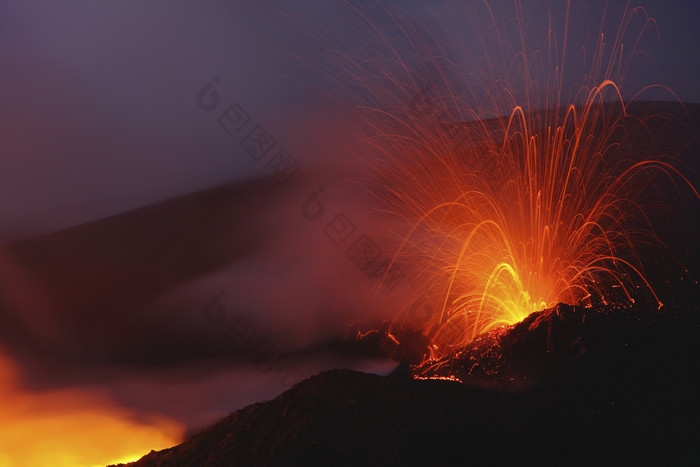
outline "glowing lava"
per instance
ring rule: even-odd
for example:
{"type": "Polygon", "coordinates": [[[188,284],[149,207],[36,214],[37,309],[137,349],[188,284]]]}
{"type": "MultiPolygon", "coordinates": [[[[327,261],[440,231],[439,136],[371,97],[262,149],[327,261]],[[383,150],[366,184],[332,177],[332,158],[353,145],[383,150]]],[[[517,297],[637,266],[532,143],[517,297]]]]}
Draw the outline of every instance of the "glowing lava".
{"type": "MultiPolygon", "coordinates": [[[[396,317],[392,333],[400,335],[402,325],[419,326],[431,340],[434,357],[451,353],[485,331],[522,320],[531,313],[561,302],[575,303],[603,297],[602,287],[618,284],[628,300],[633,300],[631,289],[641,286],[662,306],[644,277],[638,246],[658,243],[650,221],[649,195],[660,177],[687,181],[668,157],[640,155],[639,135],[653,137],[646,121],[628,116],[620,82],[642,36],[655,24],[642,9],[626,10],[611,41],[602,32],[610,19],[603,17],[598,34],[585,32],[580,42],[570,37],[573,15],[568,6],[559,30],[549,9],[526,18],[519,2],[515,2],[515,17],[498,20],[486,4],[485,15],[465,14],[463,28],[474,28],[473,43],[434,44],[424,38],[432,36],[396,10],[390,11],[405,37],[399,39],[380,34],[387,55],[380,60],[358,60],[346,66],[367,89],[376,104],[366,106],[370,167],[379,169],[372,189],[389,213],[397,215],[410,226],[394,259],[413,269],[415,279],[413,302],[423,300],[430,311],[417,322],[413,308],[408,306],[396,317]],[[539,13],[550,22],[544,31],[528,29],[528,21],[539,13]],[[635,19],[642,25],[640,33],[629,35],[628,26],[635,19]]],[[[448,37],[467,37],[458,33],[448,37]]]]}
{"type": "Polygon", "coordinates": [[[184,428],[179,424],[163,417],[138,417],[133,413],[120,407],[91,391],[75,389],[37,392],[21,389],[16,367],[0,353],[0,466],[12,467],[54,466],[59,467],[91,467],[136,460],[153,449],[162,449],[181,442],[184,428]]]}

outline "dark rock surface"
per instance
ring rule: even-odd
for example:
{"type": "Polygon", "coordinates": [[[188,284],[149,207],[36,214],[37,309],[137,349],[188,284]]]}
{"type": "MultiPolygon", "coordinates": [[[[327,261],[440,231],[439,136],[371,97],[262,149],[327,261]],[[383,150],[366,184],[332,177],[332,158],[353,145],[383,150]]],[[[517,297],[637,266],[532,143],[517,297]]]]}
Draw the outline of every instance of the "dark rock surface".
{"type": "Polygon", "coordinates": [[[248,406],[173,448],[148,454],[132,466],[336,465],[694,465],[700,455],[697,433],[698,402],[697,397],[699,314],[697,307],[655,310],[640,306],[596,309],[563,305],[532,315],[519,324],[488,334],[449,361],[452,371],[464,381],[414,380],[404,365],[388,377],[337,369],[311,377],[273,400],[248,406]],[[468,374],[477,355],[480,364],[468,374]]]}

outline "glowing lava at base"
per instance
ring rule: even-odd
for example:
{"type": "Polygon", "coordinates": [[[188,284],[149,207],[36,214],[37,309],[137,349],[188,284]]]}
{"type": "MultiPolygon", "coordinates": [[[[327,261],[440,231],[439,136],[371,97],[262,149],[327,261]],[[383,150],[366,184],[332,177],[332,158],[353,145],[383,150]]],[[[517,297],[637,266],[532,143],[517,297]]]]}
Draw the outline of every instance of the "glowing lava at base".
{"type": "Polygon", "coordinates": [[[92,467],[136,460],[153,449],[161,449],[179,443],[183,436],[183,426],[161,416],[143,417],[121,408],[103,397],[84,389],[73,389],[36,392],[21,389],[16,367],[0,352],[0,456],[0,467],[30,467],[39,466],[66,467],[92,467]]]}

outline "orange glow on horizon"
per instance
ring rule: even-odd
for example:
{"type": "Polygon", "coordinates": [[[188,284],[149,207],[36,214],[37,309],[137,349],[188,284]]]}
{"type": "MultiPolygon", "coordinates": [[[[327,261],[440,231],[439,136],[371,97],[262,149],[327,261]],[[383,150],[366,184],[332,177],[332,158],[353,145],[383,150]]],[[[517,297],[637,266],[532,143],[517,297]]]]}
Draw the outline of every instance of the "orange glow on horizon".
{"type": "Polygon", "coordinates": [[[1,467],[103,467],[109,464],[134,461],[151,451],[170,447],[182,441],[184,429],[179,423],[161,416],[140,417],[128,410],[119,407],[105,397],[85,389],[72,389],[45,391],[29,391],[22,388],[17,369],[12,361],[0,352],[0,463],[1,467]]]}

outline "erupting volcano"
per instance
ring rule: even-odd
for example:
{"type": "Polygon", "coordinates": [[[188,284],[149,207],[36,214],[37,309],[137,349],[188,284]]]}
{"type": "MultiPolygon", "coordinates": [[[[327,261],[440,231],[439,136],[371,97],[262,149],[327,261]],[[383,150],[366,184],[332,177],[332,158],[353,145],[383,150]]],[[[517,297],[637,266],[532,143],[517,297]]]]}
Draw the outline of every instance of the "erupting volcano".
{"type": "Polygon", "coordinates": [[[642,0],[644,7],[611,1],[539,1],[421,2],[275,0],[242,5],[147,7],[136,16],[122,5],[107,14],[95,6],[65,44],[51,26],[56,15],[10,7],[9,43],[0,17],[0,45],[27,43],[27,58],[5,57],[21,72],[0,76],[19,112],[0,123],[11,152],[0,180],[17,200],[0,204],[0,230],[0,397],[0,466],[127,464],[136,467],[266,465],[695,465],[700,455],[695,426],[700,413],[695,379],[700,361],[700,178],[700,95],[696,22],[700,9],[687,1],[675,18],[662,0],[642,0]],[[56,82],[32,102],[22,82],[47,84],[46,71],[56,71],[56,82]],[[116,59],[102,76],[96,56],[116,59]],[[47,173],[45,187],[33,178],[39,166],[47,173]],[[103,82],[83,86],[94,72],[103,82]]]}
{"type": "Polygon", "coordinates": [[[547,8],[525,12],[517,1],[515,18],[465,16],[465,27],[474,27],[479,49],[425,43],[426,35],[413,29],[403,37],[413,55],[408,60],[397,52],[378,61],[355,62],[347,68],[362,70],[362,82],[370,80],[369,95],[390,105],[365,108],[370,134],[368,165],[377,172],[370,188],[388,212],[409,225],[392,262],[411,264],[415,293],[387,331],[397,337],[405,327],[418,328],[430,339],[429,359],[443,357],[461,349],[481,333],[524,320],[528,315],[561,303],[588,305],[614,297],[622,306],[640,297],[662,307],[663,303],[646,277],[644,257],[669,255],[654,226],[672,205],[669,197],[683,184],[695,201],[700,197],[687,175],[689,169],[656,141],[665,137],[658,129],[683,124],[652,103],[636,102],[653,88],[673,96],[671,89],[649,86],[625,99],[621,89],[626,71],[639,54],[636,47],[656,26],[641,8],[624,10],[616,35],[608,38],[601,32],[611,19],[603,16],[597,33],[586,32],[587,41],[572,36],[575,6],[570,3],[559,23],[547,8]],[[527,19],[537,14],[549,18],[546,30],[535,31],[527,19]],[[423,311],[416,316],[415,303],[420,300],[423,311]]]}

